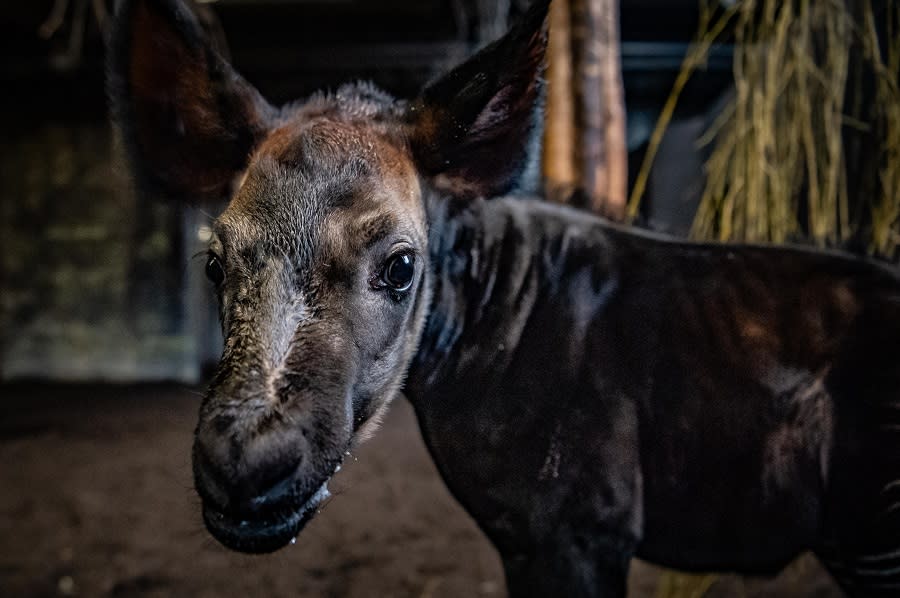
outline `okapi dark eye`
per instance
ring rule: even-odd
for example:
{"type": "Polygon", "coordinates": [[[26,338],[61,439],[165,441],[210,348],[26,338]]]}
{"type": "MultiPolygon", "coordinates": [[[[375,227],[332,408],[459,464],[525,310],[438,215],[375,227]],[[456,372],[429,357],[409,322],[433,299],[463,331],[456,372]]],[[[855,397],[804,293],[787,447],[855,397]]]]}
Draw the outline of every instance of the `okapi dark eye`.
{"type": "Polygon", "coordinates": [[[214,255],[210,255],[207,260],[205,267],[205,272],[208,279],[217,287],[221,285],[225,278],[225,271],[218,257],[214,255]]]}
{"type": "Polygon", "coordinates": [[[414,255],[410,253],[401,253],[390,258],[385,267],[383,275],[384,282],[396,291],[406,291],[411,286],[415,271],[414,264],[414,255]]]}

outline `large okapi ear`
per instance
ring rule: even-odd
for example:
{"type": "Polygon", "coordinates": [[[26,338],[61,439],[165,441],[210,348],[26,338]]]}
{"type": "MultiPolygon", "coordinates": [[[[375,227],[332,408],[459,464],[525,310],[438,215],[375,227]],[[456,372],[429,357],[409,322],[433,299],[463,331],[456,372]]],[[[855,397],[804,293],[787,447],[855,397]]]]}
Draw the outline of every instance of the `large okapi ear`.
{"type": "Polygon", "coordinates": [[[116,11],[107,59],[107,85],[114,117],[121,129],[127,157],[141,191],[188,201],[218,200],[228,196],[234,179],[246,166],[250,153],[264,135],[275,112],[253,87],[246,83],[214,49],[193,12],[178,0],[121,0],[116,11]]]}
{"type": "Polygon", "coordinates": [[[542,125],[543,91],[542,75],[547,39],[546,19],[549,0],[535,0],[523,19],[503,37],[483,49],[467,61],[425,88],[420,97],[411,104],[409,113],[412,124],[410,143],[420,169],[433,180],[435,186],[459,196],[467,197],[499,195],[521,187],[526,174],[537,162],[542,125]]]}

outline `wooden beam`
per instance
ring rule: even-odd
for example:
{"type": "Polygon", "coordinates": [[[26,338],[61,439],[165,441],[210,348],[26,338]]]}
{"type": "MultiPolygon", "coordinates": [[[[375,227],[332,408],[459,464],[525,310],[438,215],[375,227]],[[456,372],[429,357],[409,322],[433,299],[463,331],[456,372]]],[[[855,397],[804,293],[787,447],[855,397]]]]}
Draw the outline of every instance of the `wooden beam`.
{"type": "Polygon", "coordinates": [[[572,46],[574,73],[576,144],[576,160],[580,173],[580,185],[589,195],[594,210],[616,220],[624,216],[627,193],[627,152],[625,136],[625,115],[619,42],[618,0],[571,0],[572,46]]]}

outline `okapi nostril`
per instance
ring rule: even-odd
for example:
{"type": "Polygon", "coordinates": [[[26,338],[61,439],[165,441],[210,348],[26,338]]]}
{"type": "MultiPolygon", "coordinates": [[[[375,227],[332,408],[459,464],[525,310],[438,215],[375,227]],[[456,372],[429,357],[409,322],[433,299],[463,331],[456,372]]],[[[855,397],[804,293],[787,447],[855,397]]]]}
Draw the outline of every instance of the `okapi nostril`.
{"type": "Polygon", "coordinates": [[[195,487],[203,500],[210,503],[223,510],[228,508],[230,501],[225,476],[213,464],[203,449],[195,445],[193,452],[193,470],[195,482],[195,487]]]}
{"type": "Polygon", "coordinates": [[[232,415],[219,415],[214,418],[213,423],[215,430],[219,435],[224,434],[233,426],[235,419],[232,415]]]}
{"type": "Polygon", "coordinates": [[[247,470],[232,476],[227,475],[209,459],[202,449],[195,449],[194,460],[194,474],[197,490],[203,500],[218,509],[237,515],[255,515],[265,511],[276,510],[292,502],[302,482],[299,472],[303,463],[302,457],[286,466],[279,465],[270,469],[262,468],[247,470]]]}

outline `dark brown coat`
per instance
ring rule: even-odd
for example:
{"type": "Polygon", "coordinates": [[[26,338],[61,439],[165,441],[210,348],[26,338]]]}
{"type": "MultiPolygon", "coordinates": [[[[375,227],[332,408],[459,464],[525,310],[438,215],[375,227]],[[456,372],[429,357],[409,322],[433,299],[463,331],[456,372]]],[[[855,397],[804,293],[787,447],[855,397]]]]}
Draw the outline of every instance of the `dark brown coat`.
{"type": "Polygon", "coordinates": [[[360,83],[280,108],[271,107],[215,53],[192,14],[176,0],[125,0],[117,12],[110,54],[110,96],[132,168],[142,191],[194,201],[229,196],[231,203],[216,223],[206,268],[219,294],[226,349],[202,406],[194,445],[194,470],[207,528],[226,546],[248,552],[274,551],[293,539],[327,493],[327,482],[354,441],[371,432],[384,408],[402,389],[413,403],[429,448],[450,489],[495,543],[505,562],[510,593],[517,596],[622,596],[629,560],[635,555],[676,568],[774,573],[802,550],[814,550],[848,591],[861,597],[900,592],[900,277],[886,266],[838,254],[791,248],[687,244],[609,225],[595,216],[521,196],[538,151],[546,1],[538,1],[521,25],[406,103],[360,83]]]}

